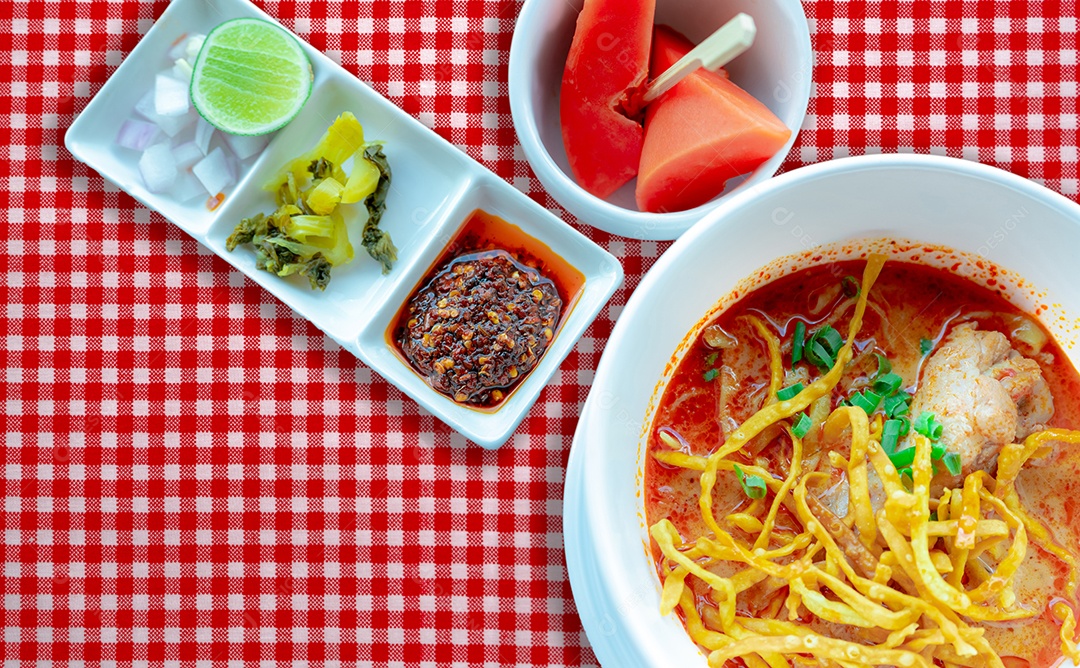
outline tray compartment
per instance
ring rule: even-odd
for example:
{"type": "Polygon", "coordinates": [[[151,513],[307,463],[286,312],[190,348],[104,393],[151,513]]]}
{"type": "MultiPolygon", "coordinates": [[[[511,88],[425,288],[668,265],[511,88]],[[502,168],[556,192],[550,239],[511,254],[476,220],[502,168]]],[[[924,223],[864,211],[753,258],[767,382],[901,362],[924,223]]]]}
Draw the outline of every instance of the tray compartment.
{"type": "Polygon", "coordinates": [[[311,99],[295,120],[278,133],[240,189],[224,203],[220,216],[212,225],[205,240],[209,248],[338,341],[353,340],[381,296],[406,274],[424,249],[438,239],[440,224],[473,182],[470,167],[464,156],[421,126],[403,122],[387,108],[393,106],[353,78],[347,75],[327,77],[313,92],[311,99]],[[370,257],[360,243],[365,211],[363,202],[341,208],[349,227],[356,257],[350,264],[334,268],[326,291],[313,290],[303,276],[279,277],[255,268],[253,249],[242,246],[230,253],[226,248],[226,240],[240,219],[276,209],[274,195],[262,188],[284,164],[313,147],[338,115],[344,111],[352,111],[364,127],[366,141],[384,141],[384,151],[392,168],[391,189],[380,227],[388,231],[398,249],[398,260],[389,274],[383,275],[379,264],[370,257]]]}
{"type": "Polygon", "coordinates": [[[403,275],[366,324],[355,344],[360,357],[379,373],[445,422],[485,448],[497,448],[503,444],[528,412],[545,386],[622,280],[622,268],[616,259],[514,188],[492,174],[484,173],[455,206],[436,243],[422,250],[417,262],[403,275]],[[477,209],[496,215],[550,249],[584,276],[585,281],[578,298],[564,319],[552,343],[539,363],[497,408],[480,410],[464,406],[436,391],[400,356],[387,333],[400,310],[432,269],[442,253],[477,209]]]}
{"type": "MultiPolygon", "coordinates": [[[[212,2],[208,0],[186,0],[172,3],[74,122],[65,135],[65,144],[70,152],[116,185],[190,234],[197,236],[203,234],[220,214],[221,207],[209,210],[206,198],[198,197],[182,203],[167,193],[152,193],[145,186],[137,167],[141,152],[117,146],[115,139],[123,122],[129,119],[144,120],[134,112],[135,104],[153,87],[154,77],[169,64],[168,52],[174,44],[190,34],[206,34],[223,21],[243,17],[269,18],[251,4],[242,2],[212,2]]],[[[246,179],[267,150],[238,163],[237,182],[226,189],[226,199],[242,190],[246,179]]],[[[318,83],[320,72],[330,69],[312,57],[313,70],[318,83]]],[[[216,132],[210,150],[225,144],[220,132],[216,132]]],[[[316,51],[304,44],[309,56],[316,51]]]]}

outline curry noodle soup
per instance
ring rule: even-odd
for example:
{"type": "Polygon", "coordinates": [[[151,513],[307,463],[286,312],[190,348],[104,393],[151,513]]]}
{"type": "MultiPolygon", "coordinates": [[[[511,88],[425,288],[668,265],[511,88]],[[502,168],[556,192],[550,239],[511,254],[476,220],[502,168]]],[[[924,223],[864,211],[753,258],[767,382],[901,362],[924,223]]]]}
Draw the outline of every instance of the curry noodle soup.
{"type": "Polygon", "coordinates": [[[644,474],[645,510],[657,572],[663,584],[661,612],[676,611],[712,666],[971,666],[1046,667],[1077,654],[1074,617],[1078,602],[1075,554],[1080,538],[1080,400],[1080,378],[1063,351],[1040,324],[994,291],[941,269],[871,255],[869,261],[840,261],[803,269],[745,294],[697,332],[663,392],[651,426],[644,474]]]}

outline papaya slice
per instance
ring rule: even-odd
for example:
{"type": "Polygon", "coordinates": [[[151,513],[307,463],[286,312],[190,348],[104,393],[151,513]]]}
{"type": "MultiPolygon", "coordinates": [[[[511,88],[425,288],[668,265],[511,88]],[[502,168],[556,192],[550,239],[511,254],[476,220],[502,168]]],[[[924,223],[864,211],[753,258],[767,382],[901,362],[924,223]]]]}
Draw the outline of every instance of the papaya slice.
{"type": "Polygon", "coordinates": [[[643,140],[642,122],[624,116],[623,108],[644,82],[648,73],[655,4],[655,0],[586,0],[578,18],[561,86],[560,117],[563,141],[574,178],[585,190],[600,198],[608,197],[636,175],[639,167],[643,140]]]}
{"type": "MultiPolygon", "coordinates": [[[[704,204],[721,193],[730,178],[752,171],[782,148],[791,136],[791,131],[763,104],[732,82],[723,71],[716,73],[698,69],[646,107],[644,136],[635,195],[639,210],[651,212],[669,212],[686,210],[704,204]]],[[[649,76],[656,78],[695,46],[684,36],[667,26],[659,25],[654,30],[649,76]]]]}

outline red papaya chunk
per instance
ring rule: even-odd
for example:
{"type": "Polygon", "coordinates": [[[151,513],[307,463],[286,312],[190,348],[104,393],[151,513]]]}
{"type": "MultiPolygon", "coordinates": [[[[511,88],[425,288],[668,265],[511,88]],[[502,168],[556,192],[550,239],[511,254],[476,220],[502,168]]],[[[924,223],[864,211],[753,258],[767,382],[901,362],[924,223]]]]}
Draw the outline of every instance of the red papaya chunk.
{"type": "Polygon", "coordinates": [[[563,140],[572,172],[579,185],[597,197],[606,198],[635,176],[638,170],[643,140],[643,130],[640,121],[627,118],[622,111],[628,100],[646,80],[655,6],[655,0],[586,0],[578,19],[561,86],[560,115],[563,140]]]}
{"type": "MultiPolygon", "coordinates": [[[[651,212],[683,211],[704,204],[722,192],[728,179],[751,171],[777,153],[789,139],[791,132],[767,107],[728,79],[726,72],[715,73],[698,69],[649,105],[646,110],[644,137],[635,195],[639,210],[651,212]]],[[[650,76],[656,78],[695,46],[680,33],[662,25],[656,27],[653,38],[650,76]]]]}

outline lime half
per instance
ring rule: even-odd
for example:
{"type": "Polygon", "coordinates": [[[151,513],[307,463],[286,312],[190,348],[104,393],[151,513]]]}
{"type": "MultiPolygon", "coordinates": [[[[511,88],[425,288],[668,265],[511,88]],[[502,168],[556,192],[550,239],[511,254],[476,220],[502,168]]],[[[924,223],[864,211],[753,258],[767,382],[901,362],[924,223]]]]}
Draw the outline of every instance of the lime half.
{"type": "Polygon", "coordinates": [[[310,61],[295,38],[279,26],[263,20],[243,18],[222,23],[208,35],[197,57],[192,78],[191,95],[195,108],[208,123],[225,132],[238,135],[262,135],[279,129],[294,118],[306,102],[312,89],[313,77],[310,61]]]}

